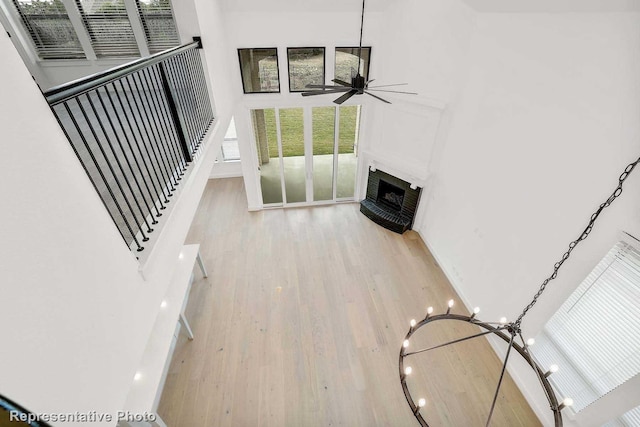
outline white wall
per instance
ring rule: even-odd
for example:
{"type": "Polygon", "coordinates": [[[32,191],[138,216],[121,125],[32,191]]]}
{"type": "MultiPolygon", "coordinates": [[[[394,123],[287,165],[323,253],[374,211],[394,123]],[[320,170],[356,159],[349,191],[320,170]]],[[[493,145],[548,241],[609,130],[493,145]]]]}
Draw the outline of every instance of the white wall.
{"type": "MultiPolygon", "coordinates": [[[[0,190],[0,197],[3,203],[0,213],[0,279],[2,283],[0,302],[0,322],[4,326],[0,350],[0,393],[37,413],[92,411],[114,413],[122,408],[136,372],[183,242],[226,129],[232,106],[227,103],[224,89],[217,98],[218,122],[201,154],[201,161],[194,169],[168,218],[152,256],[144,266],[144,277],[139,271],[140,266],[126,246],[78,161],[40,92],[7,35],[0,34],[0,50],[3,60],[0,75],[4,88],[0,103],[0,126],[3,142],[0,146],[0,179],[5,183],[0,190]]],[[[227,66],[222,58],[208,60],[216,74],[227,66]]],[[[218,89],[225,86],[218,81],[211,86],[218,89]]],[[[91,425],[112,425],[116,423],[103,422],[91,425]]]]}
{"type": "MultiPolygon", "coordinates": [[[[431,187],[423,199],[426,213],[418,229],[468,305],[482,307],[482,319],[516,318],[573,239],[578,237],[592,213],[617,185],[618,176],[627,164],[638,158],[640,151],[640,97],[639,93],[640,57],[640,15],[636,14],[479,14],[477,20],[478,29],[473,38],[468,76],[451,122],[441,164],[435,169],[431,187]]],[[[533,336],[613,244],[620,229],[640,236],[640,172],[627,179],[627,188],[620,199],[606,211],[588,240],[580,245],[523,324],[525,336],[533,336]]]]}

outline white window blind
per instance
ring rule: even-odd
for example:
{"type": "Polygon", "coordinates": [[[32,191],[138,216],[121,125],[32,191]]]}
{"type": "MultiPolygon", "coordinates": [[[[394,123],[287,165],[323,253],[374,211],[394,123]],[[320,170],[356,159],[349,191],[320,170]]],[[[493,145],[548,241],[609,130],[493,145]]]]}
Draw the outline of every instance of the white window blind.
{"type": "Polygon", "coordinates": [[[608,253],[547,323],[531,350],[543,370],[556,363],[561,369],[548,378],[562,397],[571,397],[574,401],[573,409],[578,412],[640,373],[640,252],[627,242],[619,241],[608,253]]]}
{"type": "Polygon", "coordinates": [[[140,16],[145,33],[149,51],[153,54],[176,46],[180,44],[178,34],[173,16],[171,4],[169,0],[136,0],[140,16]]]}
{"type": "Polygon", "coordinates": [[[617,419],[610,422],[601,427],[635,427],[640,426],[640,405],[622,415],[617,419]]]}
{"type": "Polygon", "coordinates": [[[97,57],[123,57],[140,56],[139,50],[131,24],[128,17],[124,0],[75,0],[81,13],[94,50],[97,57]]]}
{"type": "Polygon", "coordinates": [[[14,5],[25,29],[32,40],[36,51],[41,59],[71,59],[86,58],[72,24],[69,19],[65,8],[60,0],[13,0],[14,5]]]}
{"type": "Polygon", "coordinates": [[[234,118],[232,117],[230,123],[223,140],[222,147],[222,153],[223,161],[236,161],[240,160],[240,156],[237,136],[234,118]]]}

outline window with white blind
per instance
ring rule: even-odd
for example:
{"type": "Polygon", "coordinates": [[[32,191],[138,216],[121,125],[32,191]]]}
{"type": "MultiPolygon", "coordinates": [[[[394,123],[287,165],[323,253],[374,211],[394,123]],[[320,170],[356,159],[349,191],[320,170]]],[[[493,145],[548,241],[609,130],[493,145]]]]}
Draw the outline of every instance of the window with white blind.
{"type": "Polygon", "coordinates": [[[228,128],[225,135],[221,148],[223,161],[227,162],[230,161],[240,161],[240,156],[238,142],[234,118],[232,117],[228,128]]]}
{"type": "Polygon", "coordinates": [[[78,39],[76,32],[68,16],[65,8],[60,0],[43,0],[39,1],[25,0],[12,0],[26,33],[32,38],[37,54],[43,59],[72,59],[85,58],[85,54],[78,39]]]}
{"type": "Polygon", "coordinates": [[[41,59],[69,59],[88,58],[137,57],[141,56],[140,49],[145,45],[152,54],[179,45],[180,41],[174,19],[170,0],[76,0],[63,3],[61,0],[11,0],[26,32],[32,40],[36,51],[41,59]],[[69,14],[77,16],[75,20],[69,18],[69,14]],[[87,50],[82,49],[83,42],[87,50]]]}
{"type": "Polygon", "coordinates": [[[571,397],[574,401],[573,410],[578,412],[640,373],[640,253],[638,242],[629,237],[626,241],[619,241],[607,254],[546,324],[536,339],[536,343],[531,352],[544,370],[555,364],[560,369],[548,378],[561,397],[571,397]]]}
{"type": "Polygon", "coordinates": [[[610,422],[601,427],[635,427],[640,426],[640,406],[639,406],[625,413],[617,419],[610,422]]]}
{"type": "Polygon", "coordinates": [[[76,4],[80,12],[91,41],[96,57],[131,57],[140,56],[138,46],[125,5],[123,0],[76,0],[76,4]]]}
{"type": "Polygon", "coordinates": [[[136,2],[150,53],[156,53],[178,45],[179,41],[178,33],[176,28],[172,10],[169,0],[136,0],[136,2]]]}

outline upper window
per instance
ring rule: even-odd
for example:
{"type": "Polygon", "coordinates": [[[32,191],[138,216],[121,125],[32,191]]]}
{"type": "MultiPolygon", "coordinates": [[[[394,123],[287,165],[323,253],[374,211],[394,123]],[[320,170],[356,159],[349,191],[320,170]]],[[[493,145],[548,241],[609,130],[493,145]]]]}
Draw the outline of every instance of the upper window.
{"type": "Polygon", "coordinates": [[[60,0],[44,0],[40,1],[24,0],[13,0],[14,4],[26,31],[32,39],[38,55],[43,59],[70,59],[85,58],[85,54],[81,46],[75,31],[64,6],[60,0]]]}
{"type": "Polygon", "coordinates": [[[173,47],[179,44],[179,38],[169,0],[137,0],[138,9],[145,34],[150,53],[156,53],[173,47]]]}
{"type": "Polygon", "coordinates": [[[368,78],[371,51],[371,47],[362,47],[361,51],[358,47],[337,47],[335,50],[335,78],[351,84],[351,80],[358,72],[367,82],[368,78]]]}
{"type": "Polygon", "coordinates": [[[169,0],[76,0],[72,3],[63,4],[62,0],[12,0],[25,29],[33,41],[36,51],[41,59],[64,59],[122,57],[140,57],[140,46],[147,46],[149,52],[154,53],[178,45],[179,40],[169,0]],[[138,11],[139,21],[132,23],[129,18],[131,10],[138,11]],[[69,18],[70,14],[80,18],[75,20],[69,18]]]}
{"type": "Polygon", "coordinates": [[[255,48],[253,49],[238,49],[238,52],[244,93],[280,93],[277,48],[255,48]]]}
{"type": "Polygon", "coordinates": [[[127,12],[124,0],[106,1],[84,0],[76,0],[79,9],[91,41],[95,54],[98,58],[105,57],[116,57],[121,56],[126,57],[139,56],[140,54],[130,21],[127,12]]]}
{"type": "Polygon", "coordinates": [[[287,48],[288,55],[289,77],[289,88],[290,92],[299,92],[308,90],[307,85],[321,85],[325,83],[325,50],[322,46],[318,48],[287,48]]]}

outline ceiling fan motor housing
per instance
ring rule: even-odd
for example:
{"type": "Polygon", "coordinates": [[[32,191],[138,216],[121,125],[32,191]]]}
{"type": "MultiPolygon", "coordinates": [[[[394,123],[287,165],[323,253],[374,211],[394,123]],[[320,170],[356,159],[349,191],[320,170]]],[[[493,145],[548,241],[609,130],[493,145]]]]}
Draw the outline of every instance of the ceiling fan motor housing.
{"type": "Polygon", "coordinates": [[[361,94],[364,91],[366,84],[365,78],[359,74],[358,74],[350,80],[352,80],[352,88],[357,89],[361,94]]]}

